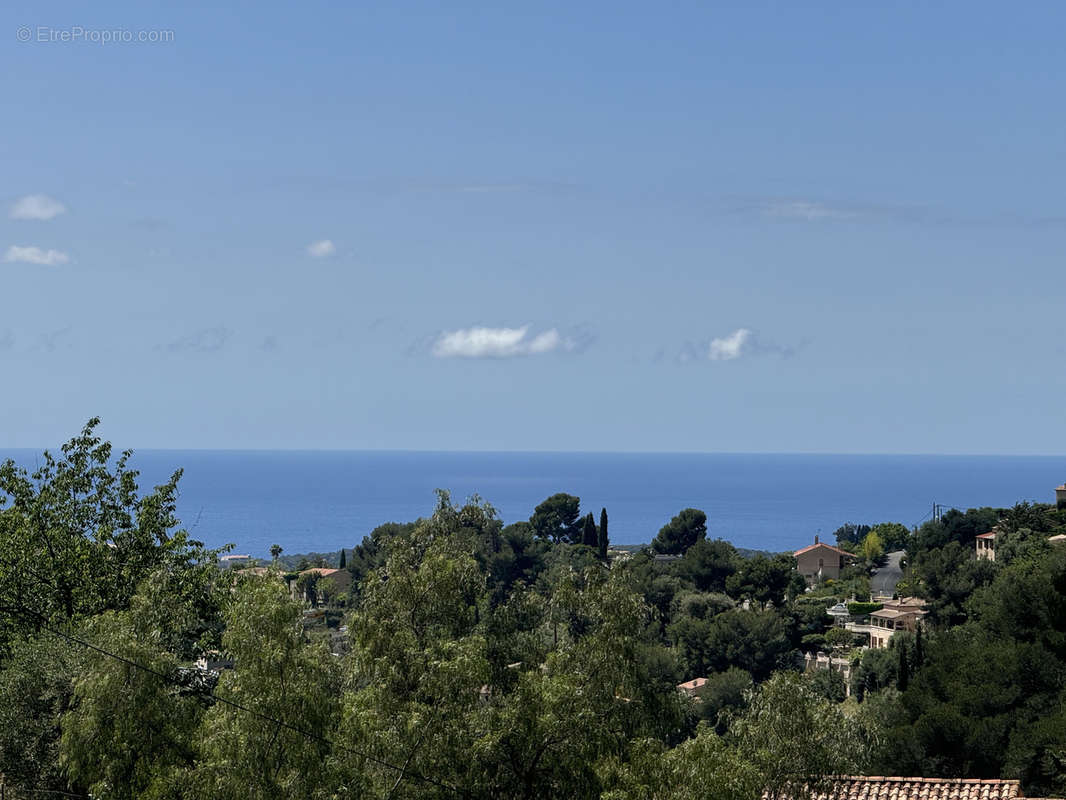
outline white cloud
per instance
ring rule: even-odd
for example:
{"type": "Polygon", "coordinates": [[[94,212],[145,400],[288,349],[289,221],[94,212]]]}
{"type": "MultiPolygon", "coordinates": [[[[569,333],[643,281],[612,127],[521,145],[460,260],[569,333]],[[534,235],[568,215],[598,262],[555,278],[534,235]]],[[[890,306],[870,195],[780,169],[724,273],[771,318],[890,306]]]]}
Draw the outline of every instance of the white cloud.
{"type": "Polygon", "coordinates": [[[34,194],[21,197],[13,203],[9,215],[11,219],[28,220],[49,220],[66,212],[66,207],[55,199],[43,194],[34,194]]]}
{"type": "Polygon", "coordinates": [[[4,261],[10,263],[18,262],[50,266],[67,263],[69,259],[68,255],[64,252],[52,249],[44,250],[35,246],[21,246],[11,245],[4,255],[4,261]]]}
{"type": "Polygon", "coordinates": [[[722,338],[715,338],[711,340],[708,351],[709,360],[735,360],[745,353],[752,339],[752,332],[745,328],[741,328],[722,338]]]}
{"type": "Polygon", "coordinates": [[[575,345],[553,328],[531,337],[527,337],[530,325],[517,328],[499,328],[477,327],[444,332],[439,335],[432,346],[433,355],[442,358],[459,357],[468,358],[503,358],[547,353],[562,349],[571,350],[575,345]]]}
{"type": "Polygon", "coordinates": [[[321,258],[333,255],[336,251],[334,243],[328,239],[324,239],[309,244],[306,249],[309,255],[316,258],[321,258]]]}
{"type": "Polygon", "coordinates": [[[765,205],[762,212],[768,216],[781,218],[800,219],[808,221],[836,220],[853,218],[858,216],[857,212],[845,209],[830,207],[818,202],[802,201],[776,201],[765,205]]]}

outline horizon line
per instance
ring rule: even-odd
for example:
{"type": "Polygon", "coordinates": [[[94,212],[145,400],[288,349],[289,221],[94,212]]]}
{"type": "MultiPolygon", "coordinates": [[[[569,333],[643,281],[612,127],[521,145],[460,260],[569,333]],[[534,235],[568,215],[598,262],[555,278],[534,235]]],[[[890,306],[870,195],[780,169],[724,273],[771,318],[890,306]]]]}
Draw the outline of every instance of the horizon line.
{"type": "MultiPolygon", "coordinates": [[[[798,450],[794,451],[756,450],[747,451],[733,450],[598,450],[512,449],[438,449],[331,447],[220,447],[141,447],[119,448],[111,441],[113,448],[119,452],[129,448],[135,455],[140,452],[239,453],[341,454],[346,453],[492,455],[605,455],[628,456],[636,455],[651,456],[850,456],[873,457],[927,457],[1020,458],[1066,458],[1066,453],[938,452],[837,451],[798,450]]],[[[50,447],[36,447],[0,446],[0,451],[29,451],[41,453],[45,451],[58,451],[61,445],[50,447]]]]}

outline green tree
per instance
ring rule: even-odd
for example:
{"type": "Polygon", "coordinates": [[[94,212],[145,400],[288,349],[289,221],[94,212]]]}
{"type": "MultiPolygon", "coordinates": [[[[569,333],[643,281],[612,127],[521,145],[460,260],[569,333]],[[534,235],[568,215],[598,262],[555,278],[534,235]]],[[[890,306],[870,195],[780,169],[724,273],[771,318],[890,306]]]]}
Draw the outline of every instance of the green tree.
{"type": "Polygon", "coordinates": [[[45,622],[84,619],[107,610],[125,609],[141,580],[160,568],[176,574],[194,572],[217,556],[179,530],[175,510],[180,469],[167,482],[145,496],[138,495],[137,472],[128,466],[131,452],[126,450],[112,463],[112,446],[93,434],[100,420],[93,418],[79,435],[64,445],[58,459],[46,451],[32,475],[9,460],[0,465],[0,613],[0,658],[11,635],[36,633],[45,622]]]}
{"type": "Polygon", "coordinates": [[[897,674],[897,685],[900,691],[903,692],[908,688],[910,677],[910,669],[908,661],[907,648],[901,640],[896,647],[898,661],[897,674]]]}
{"type": "Polygon", "coordinates": [[[672,749],[667,749],[662,742],[652,739],[633,743],[631,759],[627,762],[619,758],[606,759],[600,766],[601,779],[607,790],[602,795],[603,800],[686,800],[696,797],[706,800],[758,800],[762,795],[764,783],[758,763],[714,733],[710,728],[701,728],[696,736],[672,749]]]}
{"type": "Polygon", "coordinates": [[[720,734],[726,733],[730,719],[746,707],[753,685],[751,675],[745,670],[731,666],[727,670],[709,675],[706,683],[698,692],[699,703],[698,712],[701,719],[706,720],[720,734]]]}
{"type": "Polygon", "coordinates": [[[872,528],[868,525],[861,525],[850,523],[846,523],[837,529],[833,534],[838,546],[844,548],[848,545],[857,546],[872,528]]]}
{"type": "Polygon", "coordinates": [[[795,559],[790,555],[779,555],[769,558],[761,553],[751,558],[743,561],[738,571],[726,579],[726,589],[731,596],[752,600],[763,605],[771,604],[777,606],[782,605],[793,584],[792,579],[795,574],[795,559]]]}
{"type": "Polygon", "coordinates": [[[347,565],[345,549],[341,548],[340,553],[338,569],[345,569],[347,565]]]}
{"type": "Polygon", "coordinates": [[[652,550],[657,553],[670,554],[683,554],[698,541],[705,539],[707,533],[706,520],[706,515],[703,511],[692,508],[685,508],[668,523],[662,527],[651,544],[652,550]]]}
{"type": "Polygon", "coordinates": [[[607,551],[609,546],[608,527],[608,515],[605,507],[601,509],[600,522],[597,541],[599,557],[603,560],[607,560],[607,551]]]}
{"type": "Polygon", "coordinates": [[[270,552],[272,560],[275,564],[283,551],[283,548],[278,544],[273,544],[270,548],[270,552]]]}
{"type": "MultiPolygon", "coordinates": [[[[74,680],[81,670],[85,652],[56,635],[45,632],[41,636],[11,640],[9,654],[0,664],[0,771],[9,789],[33,797],[45,791],[83,793],[86,787],[71,785],[61,767],[59,758],[60,720],[73,703],[74,680]]],[[[60,629],[71,632],[64,624],[60,629]]]]}
{"type": "Polygon", "coordinates": [[[475,534],[462,525],[463,518],[477,515],[477,508],[455,509],[444,494],[433,517],[418,524],[408,533],[386,542],[387,558],[384,569],[374,570],[364,580],[360,605],[348,623],[352,631],[349,689],[344,698],[342,732],[345,743],[377,760],[366,765],[366,774],[374,793],[386,794],[395,783],[394,797],[435,796],[439,788],[406,780],[384,764],[406,764],[412,773],[432,777],[443,784],[470,780],[465,771],[476,735],[474,725],[485,686],[491,674],[486,639],[479,627],[479,602],[487,582],[472,553],[475,534]]]}
{"type": "Polygon", "coordinates": [[[869,730],[843,713],[840,707],[820,696],[805,678],[797,673],[781,672],[760,686],[749,707],[730,728],[730,735],[744,755],[756,764],[763,781],[763,797],[789,799],[824,791],[832,775],[863,774],[871,741],[869,730]]]}
{"type": "Polygon", "coordinates": [[[598,538],[596,526],[593,515],[590,511],[584,519],[582,535],[582,542],[585,546],[598,547],[598,538]]]}
{"type": "Polygon", "coordinates": [[[709,626],[705,643],[708,666],[714,671],[722,671],[732,666],[740,667],[752,675],[756,681],[765,680],[772,672],[785,666],[793,652],[790,637],[790,633],[782,616],[772,611],[750,611],[738,609],[724,612],[715,617],[709,626]]]}
{"type": "Polygon", "coordinates": [[[819,695],[834,703],[840,703],[845,700],[847,692],[847,684],[842,674],[838,671],[831,669],[818,669],[809,676],[811,688],[819,695]]]}
{"type": "Polygon", "coordinates": [[[884,555],[884,547],[881,539],[879,535],[876,531],[871,530],[862,541],[860,549],[864,560],[869,564],[874,564],[880,561],[884,555]]]}
{"type": "Polygon", "coordinates": [[[873,526],[869,532],[877,534],[882,543],[884,551],[891,552],[907,549],[911,539],[911,534],[907,527],[899,523],[885,522],[873,526]]]}
{"type": "Polygon", "coordinates": [[[86,666],[76,682],[71,710],[62,718],[61,764],[74,784],[88,787],[93,795],[133,800],[143,797],[179,797],[197,756],[197,733],[205,708],[195,690],[196,674],[181,674],[178,656],[168,650],[175,640],[168,632],[176,628],[189,627],[196,610],[182,607],[181,599],[168,591],[163,576],[157,582],[147,581],[142,592],[133,598],[129,612],[107,612],[92,619],[84,633],[99,650],[88,651],[86,666]]]}
{"type": "Polygon", "coordinates": [[[673,565],[673,572],[684,580],[693,584],[698,590],[706,592],[724,592],[727,580],[740,568],[741,560],[735,548],[729,543],[721,539],[712,540],[700,539],[686,551],[682,559],[673,565]]]}
{"type": "Polygon", "coordinates": [[[200,731],[202,752],[191,780],[196,796],[242,799],[294,798],[302,800],[329,796],[343,785],[356,795],[362,785],[361,760],[348,753],[335,753],[325,739],[335,730],[339,720],[340,673],[324,644],[309,641],[300,623],[301,611],[278,582],[253,576],[238,583],[232,605],[227,612],[223,648],[234,660],[234,669],[222,672],[217,691],[220,696],[238,701],[246,710],[218,702],[209,709],[200,731]]]}
{"type": "Polygon", "coordinates": [[[556,543],[581,541],[578,520],[580,516],[580,498],[564,493],[558,493],[549,497],[536,507],[530,521],[536,537],[556,543]]]}

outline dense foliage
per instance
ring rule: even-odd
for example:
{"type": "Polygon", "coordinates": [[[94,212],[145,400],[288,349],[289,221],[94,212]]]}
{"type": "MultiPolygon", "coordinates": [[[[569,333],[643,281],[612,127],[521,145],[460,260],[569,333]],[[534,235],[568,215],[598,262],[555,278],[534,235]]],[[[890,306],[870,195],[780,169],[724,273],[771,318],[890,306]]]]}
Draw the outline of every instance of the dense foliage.
{"type": "MultiPolygon", "coordinates": [[[[708,539],[704,512],[686,508],[660,530],[653,548],[633,554],[609,548],[606,508],[595,519],[574,495],[553,494],[527,520],[504,525],[491,505],[474,496],[459,506],[443,491],[431,518],[380,526],[352,549],[314,559],[323,566],[342,567],[351,584],[294,569],[274,550],[270,569],[219,570],[218,555],[183,534],[173,514],[178,478],[141,496],[126,453],[118,458],[94,434],[95,420],[55,458],[47,455],[32,476],[8,462],[0,470],[0,777],[16,798],[46,791],[119,798],[545,797],[664,798],[800,797],[831,775],[875,770],[885,774],[1017,776],[1046,794],[1063,793],[1066,720],[1066,551],[1048,546],[1045,537],[1063,523],[1060,512],[1028,505],[996,515],[1007,548],[1002,562],[975,562],[971,542],[989,515],[951,516],[910,535],[905,587],[930,599],[937,625],[926,632],[897,634],[890,649],[862,651],[825,613],[830,604],[849,601],[857,612],[872,610],[865,567],[850,568],[839,579],[808,588],[789,555],[744,557],[722,539],[708,539]],[[803,653],[823,649],[854,659],[850,688],[837,671],[802,674],[803,653]],[[232,668],[207,672],[192,665],[197,657],[231,662],[232,668]],[[690,697],[677,684],[706,678],[690,697]]],[[[900,531],[882,524],[861,533],[894,541],[900,531]]]]}

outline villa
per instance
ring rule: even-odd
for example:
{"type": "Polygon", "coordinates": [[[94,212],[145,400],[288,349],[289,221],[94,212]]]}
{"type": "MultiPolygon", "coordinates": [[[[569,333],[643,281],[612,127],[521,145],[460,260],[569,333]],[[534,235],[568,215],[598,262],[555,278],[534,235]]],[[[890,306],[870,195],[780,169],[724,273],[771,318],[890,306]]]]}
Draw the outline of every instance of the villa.
{"type": "Polygon", "coordinates": [[[895,600],[886,600],[881,609],[870,614],[869,627],[870,647],[875,649],[887,647],[889,641],[896,632],[901,630],[916,631],[923,621],[927,613],[924,600],[914,597],[908,597],[895,600]]]}
{"type": "Polygon", "coordinates": [[[819,542],[819,537],[815,536],[815,543],[792,553],[797,561],[797,570],[811,584],[827,579],[837,579],[849,559],[855,559],[854,555],[838,548],[819,542]]]}

